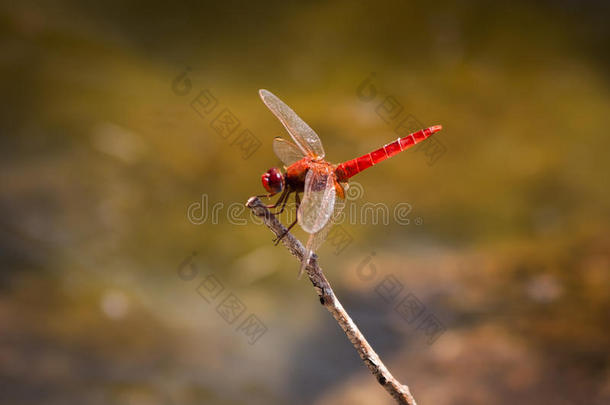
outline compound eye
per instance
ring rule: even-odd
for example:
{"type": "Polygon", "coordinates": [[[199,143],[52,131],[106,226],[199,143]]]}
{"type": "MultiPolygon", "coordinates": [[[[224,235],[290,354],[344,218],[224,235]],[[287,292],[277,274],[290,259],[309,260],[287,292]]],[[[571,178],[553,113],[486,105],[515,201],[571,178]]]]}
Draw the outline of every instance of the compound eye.
{"type": "Polygon", "coordinates": [[[282,191],[284,184],[283,176],[281,172],[277,167],[270,169],[262,175],[262,182],[265,189],[271,193],[277,193],[282,191]]]}

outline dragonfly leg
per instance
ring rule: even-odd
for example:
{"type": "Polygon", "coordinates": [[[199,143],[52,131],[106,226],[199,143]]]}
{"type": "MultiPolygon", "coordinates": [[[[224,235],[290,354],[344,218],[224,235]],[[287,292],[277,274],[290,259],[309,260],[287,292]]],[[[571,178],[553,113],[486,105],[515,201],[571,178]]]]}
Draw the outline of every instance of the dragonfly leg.
{"type": "Polygon", "coordinates": [[[281,240],[285,237],[298,221],[299,220],[295,219],[282,234],[273,241],[275,246],[277,246],[281,240]]]}
{"type": "MultiPolygon", "coordinates": [[[[289,199],[289,194],[291,193],[287,193],[286,195],[279,211],[273,213],[274,215],[278,215],[282,213],[284,210],[286,206],[289,199]]],[[[279,205],[279,200],[277,204],[279,205]]]]}
{"type": "MultiPolygon", "coordinates": [[[[266,204],[266,208],[270,209],[275,208],[286,198],[289,190],[288,189],[284,189],[279,198],[276,202],[275,204],[267,205],[266,204]]],[[[270,197],[274,195],[276,194],[271,194],[270,197]]]]}
{"type": "Polygon", "coordinates": [[[261,198],[269,198],[274,196],[278,194],[276,193],[271,193],[267,194],[257,195],[254,197],[261,198]]]}
{"type": "Polygon", "coordinates": [[[300,198],[298,192],[295,195],[296,210],[296,214],[297,218],[293,221],[283,233],[274,240],[274,245],[278,245],[279,243],[286,235],[296,224],[298,221],[298,210],[300,203],[300,198]]]}

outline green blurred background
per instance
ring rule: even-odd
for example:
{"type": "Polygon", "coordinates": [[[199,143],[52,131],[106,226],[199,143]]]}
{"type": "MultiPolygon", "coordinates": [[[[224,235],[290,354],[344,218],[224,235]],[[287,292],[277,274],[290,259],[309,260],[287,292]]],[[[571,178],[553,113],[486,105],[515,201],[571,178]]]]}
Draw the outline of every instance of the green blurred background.
{"type": "Polygon", "coordinates": [[[435,136],[446,151],[433,165],[422,150],[408,151],[354,178],[364,190],[354,203],[410,204],[409,224],[343,223],[341,229],[352,242],[341,251],[330,242],[319,251],[321,263],[342,302],[398,379],[409,385],[419,404],[606,404],[610,402],[610,276],[609,111],[609,6],[603,1],[475,2],[272,2],[265,5],[192,1],[180,3],[107,1],[101,2],[2,2],[0,9],[0,70],[2,74],[0,238],[0,404],[392,404],[389,396],[371,376],[305,279],[296,280],[298,264],[282,246],[273,247],[270,230],[249,220],[240,207],[250,195],[261,194],[260,173],[279,164],[271,149],[272,138],[286,133],[260,100],[256,90],[267,87],[294,108],[322,137],[328,160],[339,164],[397,138],[393,128],[375,110],[386,95],[394,96],[407,114],[425,126],[443,124],[444,130],[435,136]],[[205,88],[262,143],[248,159],[244,159],[234,134],[224,139],[210,126],[214,116],[200,117],[190,103],[205,88]],[[415,297],[445,328],[431,345],[424,330],[401,317],[395,307],[403,297],[415,297]],[[243,314],[231,324],[223,318],[222,303],[232,293],[243,305],[243,314]],[[390,275],[404,287],[394,302],[386,302],[376,288],[390,275]],[[253,313],[267,328],[255,343],[238,326],[253,313]],[[207,202],[209,218],[196,226],[186,215],[189,205],[207,202]],[[377,100],[364,102],[357,88],[373,71],[377,100]],[[221,282],[225,289],[208,303],[200,294],[204,280],[221,282]],[[185,96],[171,86],[187,67],[191,88],[185,96]],[[229,219],[230,209],[247,225],[229,219]],[[217,206],[218,220],[212,220],[212,207],[217,206]]]}

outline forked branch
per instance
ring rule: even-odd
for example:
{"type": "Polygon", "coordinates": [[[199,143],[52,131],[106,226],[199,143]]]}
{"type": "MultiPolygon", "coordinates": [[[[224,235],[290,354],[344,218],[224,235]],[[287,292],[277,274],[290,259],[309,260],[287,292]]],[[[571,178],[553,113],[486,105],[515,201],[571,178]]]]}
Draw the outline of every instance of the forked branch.
{"type": "MultiPolygon", "coordinates": [[[[372,348],[334,294],[330,284],[324,275],[317,262],[317,257],[314,253],[306,269],[307,274],[321,302],[332,315],[343,330],[365,364],[380,383],[399,404],[417,405],[407,386],[402,384],[392,375],[372,348]]],[[[247,201],[246,206],[251,209],[254,214],[262,219],[265,225],[278,237],[286,232],[286,228],[278,220],[257,197],[252,197],[247,201]]],[[[282,240],[285,247],[300,261],[305,253],[303,245],[291,233],[286,233],[282,240]]]]}

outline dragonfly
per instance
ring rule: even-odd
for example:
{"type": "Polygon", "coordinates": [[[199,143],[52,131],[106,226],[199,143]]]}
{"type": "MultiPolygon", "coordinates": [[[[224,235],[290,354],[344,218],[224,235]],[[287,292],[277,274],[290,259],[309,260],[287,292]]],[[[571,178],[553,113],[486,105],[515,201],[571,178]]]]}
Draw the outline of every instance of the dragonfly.
{"type": "Polygon", "coordinates": [[[276,245],[297,223],[309,235],[305,248],[305,254],[302,258],[298,277],[300,278],[309,263],[313,253],[322,245],[332,226],[340,216],[349,179],[359,173],[421,142],[442,129],[441,124],[429,127],[399,138],[371,152],[351,160],[335,165],[325,160],[325,152],[319,137],[292,109],[271,92],[261,89],[259,95],[264,103],[285,127],[293,142],[277,137],[273,141],[273,151],[284,165],[284,173],[275,166],[262,174],[261,178],[263,186],[268,193],[257,197],[270,198],[280,194],[274,204],[266,205],[267,209],[276,209],[275,215],[282,214],[290,197],[293,193],[296,205],[296,218],[283,233],[275,239],[276,245]]]}

